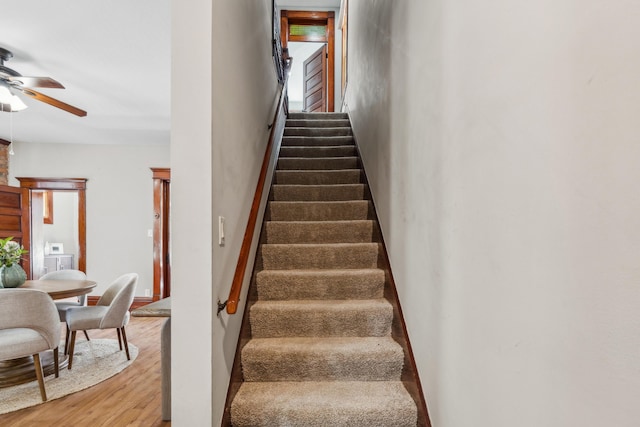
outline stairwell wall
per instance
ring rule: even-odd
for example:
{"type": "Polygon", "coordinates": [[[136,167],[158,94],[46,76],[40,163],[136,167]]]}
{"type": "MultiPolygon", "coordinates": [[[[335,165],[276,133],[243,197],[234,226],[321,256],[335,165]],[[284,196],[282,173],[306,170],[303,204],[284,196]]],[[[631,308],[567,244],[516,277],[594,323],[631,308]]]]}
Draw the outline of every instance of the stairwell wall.
{"type": "Polygon", "coordinates": [[[173,0],[172,5],[173,24],[172,115],[171,165],[172,169],[172,351],[173,381],[172,422],[176,425],[220,425],[245,301],[243,294],[236,316],[216,316],[217,300],[225,301],[228,295],[269,134],[268,125],[273,117],[278,86],[271,55],[271,0],[248,0],[229,2],[195,1],[186,9],[181,1],[173,0]],[[218,219],[225,216],[225,245],[218,246],[218,219]]]}
{"type": "Polygon", "coordinates": [[[456,2],[411,0],[396,2],[349,1],[349,59],[347,103],[383,231],[433,425],[439,427],[493,427],[637,425],[635,396],[640,393],[640,344],[638,306],[640,302],[640,212],[639,123],[640,85],[639,5],[631,2],[567,1],[456,2]]]}

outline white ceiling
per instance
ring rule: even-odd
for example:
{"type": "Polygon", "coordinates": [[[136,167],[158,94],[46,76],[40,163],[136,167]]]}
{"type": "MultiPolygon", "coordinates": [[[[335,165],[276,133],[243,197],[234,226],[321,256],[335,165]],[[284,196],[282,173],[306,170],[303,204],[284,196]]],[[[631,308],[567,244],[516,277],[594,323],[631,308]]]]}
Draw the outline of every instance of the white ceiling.
{"type": "Polygon", "coordinates": [[[57,1],[37,0],[4,1],[0,18],[0,46],[12,51],[15,56],[4,65],[26,76],[45,76],[54,78],[64,85],[67,89],[36,89],[43,93],[87,111],[87,117],[79,117],[25,96],[20,96],[29,108],[17,113],[0,113],[0,138],[9,140],[12,126],[14,141],[42,143],[139,144],[168,144],[170,127],[170,0],[61,0],[57,1]]]}

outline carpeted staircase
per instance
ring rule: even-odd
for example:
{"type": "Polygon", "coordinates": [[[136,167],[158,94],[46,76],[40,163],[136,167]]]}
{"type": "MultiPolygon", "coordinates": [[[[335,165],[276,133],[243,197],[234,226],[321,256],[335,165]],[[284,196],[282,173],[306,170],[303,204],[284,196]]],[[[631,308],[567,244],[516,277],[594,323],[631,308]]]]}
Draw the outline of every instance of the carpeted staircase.
{"type": "Polygon", "coordinates": [[[287,122],[262,233],[262,244],[258,254],[255,278],[255,300],[248,310],[251,337],[241,348],[240,356],[243,380],[231,404],[231,425],[236,426],[417,426],[418,407],[401,380],[406,357],[404,348],[392,338],[393,306],[384,296],[385,271],[379,268],[379,244],[374,241],[375,226],[373,213],[347,115],[338,113],[292,113],[287,122]]]}

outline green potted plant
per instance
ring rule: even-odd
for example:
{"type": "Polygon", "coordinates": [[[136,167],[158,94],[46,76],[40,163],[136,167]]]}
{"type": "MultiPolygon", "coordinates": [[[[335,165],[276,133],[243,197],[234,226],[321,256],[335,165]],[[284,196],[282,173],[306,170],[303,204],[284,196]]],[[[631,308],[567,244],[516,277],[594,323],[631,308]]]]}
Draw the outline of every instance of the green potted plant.
{"type": "Polygon", "coordinates": [[[14,237],[8,237],[4,239],[0,239],[0,287],[17,287],[23,284],[26,280],[26,273],[20,265],[19,263],[23,254],[27,252],[20,244],[12,240],[14,237]]]}

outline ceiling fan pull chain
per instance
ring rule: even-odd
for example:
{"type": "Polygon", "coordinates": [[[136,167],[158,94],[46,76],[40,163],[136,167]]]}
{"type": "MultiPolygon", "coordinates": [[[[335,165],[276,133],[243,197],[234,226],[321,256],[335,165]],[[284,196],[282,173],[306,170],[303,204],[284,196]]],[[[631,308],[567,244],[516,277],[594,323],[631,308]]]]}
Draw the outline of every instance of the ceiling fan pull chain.
{"type": "Polygon", "coordinates": [[[15,153],[13,149],[13,114],[11,114],[10,117],[10,138],[9,151],[9,155],[14,155],[15,153]]]}

